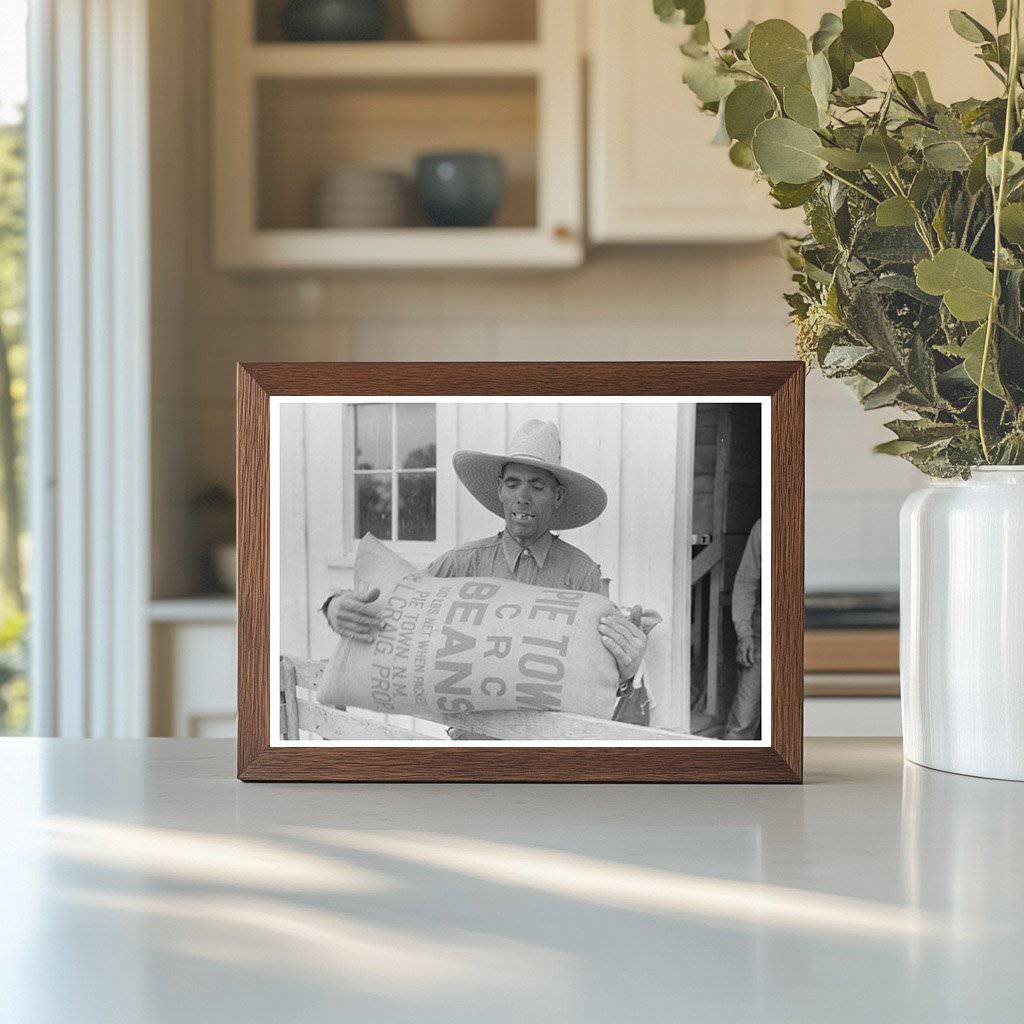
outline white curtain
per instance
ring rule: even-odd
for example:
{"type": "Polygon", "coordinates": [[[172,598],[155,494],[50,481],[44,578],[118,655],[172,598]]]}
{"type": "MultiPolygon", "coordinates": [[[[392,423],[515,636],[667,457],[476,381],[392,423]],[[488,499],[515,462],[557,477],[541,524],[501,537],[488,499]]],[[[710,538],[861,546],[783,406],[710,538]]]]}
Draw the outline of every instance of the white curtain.
{"type": "Polygon", "coordinates": [[[30,522],[32,536],[30,696],[35,734],[69,736],[144,736],[148,719],[148,398],[149,246],[147,104],[147,0],[34,0],[30,7],[28,174],[29,178],[30,522]]]}

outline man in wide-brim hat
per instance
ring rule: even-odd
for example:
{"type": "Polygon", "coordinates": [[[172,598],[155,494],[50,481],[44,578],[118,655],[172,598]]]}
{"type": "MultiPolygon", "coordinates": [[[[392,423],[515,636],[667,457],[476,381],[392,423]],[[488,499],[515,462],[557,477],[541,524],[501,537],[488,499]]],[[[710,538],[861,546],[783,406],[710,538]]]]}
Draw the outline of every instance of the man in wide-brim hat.
{"type": "MultiPolygon", "coordinates": [[[[437,577],[497,577],[540,586],[601,593],[601,567],[585,553],[551,532],[584,526],[599,517],[607,505],[607,495],[602,486],[588,476],[562,465],[560,433],[554,423],[531,419],[520,427],[504,455],[462,449],[453,455],[453,467],[461,482],[483,506],[505,520],[505,528],[495,535],[457,547],[435,560],[425,571],[437,577]]],[[[365,608],[380,595],[376,588],[333,593],[321,607],[332,629],[341,635],[370,643],[380,626],[380,619],[365,608]]],[[[603,643],[616,660],[622,681],[634,678],[646,649],[646,631],[632,619],[618,613],[607,616],[598,624],[603,643]]]]}

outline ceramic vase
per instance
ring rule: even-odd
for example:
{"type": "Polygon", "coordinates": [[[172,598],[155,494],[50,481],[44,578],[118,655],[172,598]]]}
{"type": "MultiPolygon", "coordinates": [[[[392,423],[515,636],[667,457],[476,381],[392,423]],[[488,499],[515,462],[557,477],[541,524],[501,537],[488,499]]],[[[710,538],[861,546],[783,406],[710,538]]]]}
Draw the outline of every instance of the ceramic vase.
{"type": "Polygon", "coordinates": [[[901,512],[901,587],[900,666],[904,753],[909,760],[924,766],[962,774],[1024,781],[1024,466],[1020,467],[976,467],[970,480],[936,481],[908,497],[901,512]]]}

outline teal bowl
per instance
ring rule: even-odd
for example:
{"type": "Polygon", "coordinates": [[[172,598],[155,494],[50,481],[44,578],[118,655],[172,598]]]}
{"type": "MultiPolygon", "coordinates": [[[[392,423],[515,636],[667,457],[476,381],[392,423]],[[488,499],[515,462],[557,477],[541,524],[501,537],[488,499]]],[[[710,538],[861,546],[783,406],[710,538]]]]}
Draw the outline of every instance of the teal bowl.
{"type": "Polygon", "coordinates": [[[281,13],[281,25],[286,38],[293,41],[312,42],[367,41],[382,39],[387,27],[387,0],[288,0],[281,13]]]}
{"type": "Polygon", "coordinates": [[[418,202],[432,225],[442,227],[480,227],[491,223],[503,199],[505,181],[503,161],[498,155],[478,152],[439,152],[424,154],[417,159],[415,180],[418,202]]]}

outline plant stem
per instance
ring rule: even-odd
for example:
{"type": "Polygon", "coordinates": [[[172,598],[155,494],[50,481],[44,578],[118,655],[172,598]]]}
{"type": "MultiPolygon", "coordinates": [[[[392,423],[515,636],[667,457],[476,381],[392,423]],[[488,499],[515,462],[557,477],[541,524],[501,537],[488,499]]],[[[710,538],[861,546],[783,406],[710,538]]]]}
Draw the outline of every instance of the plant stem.
{"type": "Polygon", "coordinates": [[[1017,341],[1024,345],[1024,337],[1012,330],[1000,319],[996,322],[998,327],[1017,341]]]}
{"type": "Polygon", "coordinates": [[[770,82],[762,75],[755,70],[754,74],[755,78],[761,81],[767,89],[775,105],[777,116],[784,117],[784,111],[780,100],[770,82]]]}
{"type": "MultiPolygon", "coordinates": [[[[927,119],[927,114],[910,95],[905,92],[896,80],[894,71],[883,53],[879,55],[890,74],[890,81],[891,85],[900,96],[909,109],[922,118],[927,119]]],[[[927,121],[925,123],[930,124],[932,123],[927,121]]]]}
{"type": "Polygon", "coordinates": [[[826,167],[823,169],[823,173],[858,192],[863,195],[875,204],[879,202],[878,198],[857,184],[835,174],[826,167]]]}
{"type": "MultiPolygon", "coordinates": [[[[915,225],[916,231],[932,257],[936,254],[929,226],[917,208],[914,205],[915,225]]],[[[905,199],[909,197],[903,186],[897,170],[889,159],[891,174],[886,176],[882,171],[877,172],[883,183],[889,186],[893,193],[905,199]]]]}
{"type": "Polygon", "coordinates": [[[1003,140],[1000,158],[1000,175],[994,210],[994,236],[993,273],[989,311],[979,373],[978,394],[978,425],[982,450],[986,463],[992,464],[984,422],[984,388],[994,325],[997,318],[1001,245],[1001,217],[1005,194],[1007,162],[1016,107],[1017,76],[1019,60],[1019,24],[1020,0],[1011,0],[1009,15],[1010,52],[1003,140]]]}
{"type": "Polygon", "coordinates": [[[992,215],[986,215],[973,240],[968,248],[968,252],[973,253],[973,251],[981,239],[984,232],[992,219],[992,215]]]}

